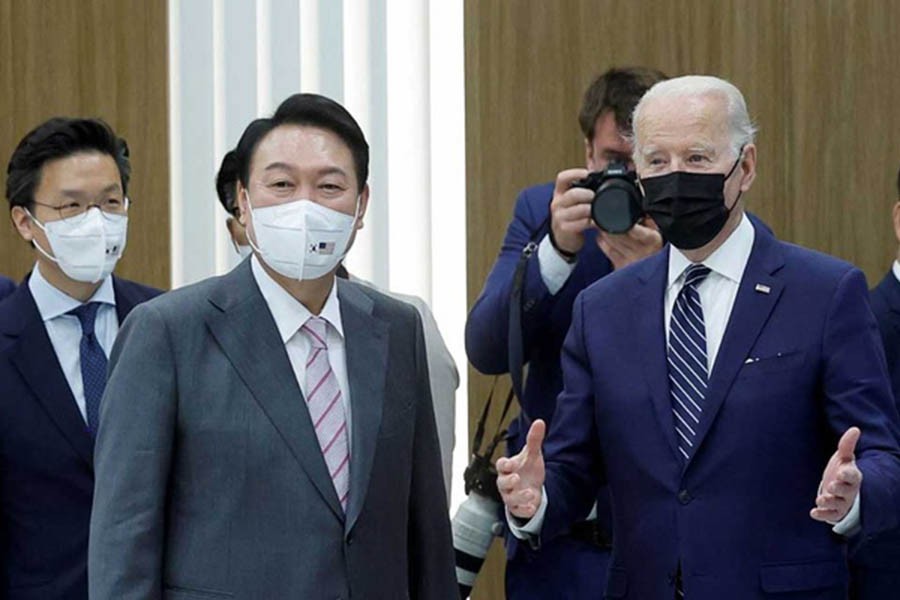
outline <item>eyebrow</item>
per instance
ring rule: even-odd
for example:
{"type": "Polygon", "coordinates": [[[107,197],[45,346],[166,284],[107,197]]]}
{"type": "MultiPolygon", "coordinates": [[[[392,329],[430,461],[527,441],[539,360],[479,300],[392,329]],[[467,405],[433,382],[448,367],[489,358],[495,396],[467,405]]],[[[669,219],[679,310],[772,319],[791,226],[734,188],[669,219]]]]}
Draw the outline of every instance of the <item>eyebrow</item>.
{"type": "MultiPolygon", "coordinates": [[[[295,170],[293,166],[284,162],[274,162],[265,167],[264,171],[284,170],[293,172],[295,170]]],[[[325,167],[317,171],[317,175],[321,176],[333,174],[341,175],[347,177],[347,172],[340,168],[335,166],[330,167],[325,167]]]]}
{"type": "MultiPolygon", "coordinates": [[[[82,190],[72,189],[65,189],[60,191],[60,195],[64,197],[76,199],[82,198],[88,194],[82,190]]],[[[121,191],[121,187],[119,183],[114,183],[104,188],[100,193],[100,195],[117,191],[121,191]]]]}

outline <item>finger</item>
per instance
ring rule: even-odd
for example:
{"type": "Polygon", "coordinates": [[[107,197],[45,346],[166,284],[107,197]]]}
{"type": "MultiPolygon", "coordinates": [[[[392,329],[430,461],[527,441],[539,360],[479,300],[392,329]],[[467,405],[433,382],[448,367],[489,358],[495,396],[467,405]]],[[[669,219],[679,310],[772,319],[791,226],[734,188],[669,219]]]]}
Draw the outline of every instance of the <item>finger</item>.
{"type": "Polygon", "coordinates": [[[559,208],[553,215],[554,224],[562,229],[580,232],[585,228],[585,221],[590,222],[591,212],[590,204],[575,204],[559,208]]]}
{"type": "Polygon", "coordinates": [[[510,474],[512,475],[498,476],[497,483],[497,487],[504,496],[510,495],[518,491],[518,486],[520,482],[520,477],[516,474],[510,474]]]}
{"type": "Polygon", "coordinates": [[[510,506],[510,512],[515,516],[522,519],[531,519],[535,514],[537,510],[537,506],[530,504],[526,504],[524,505],[516,505],[510,506]]]}
{"type": "Polygon", "coordinates": [[[836,496],[830,493],[819,495],[816,500],[816,507],[825,510],[845,511],[849,509],[849,503],[846,498],[836,496]]]}
{"type": "Polygon", "coordinates": [[[852,500],[858,492],[860,488],[856,485],[853,485],[836,481],[830,484],[825,492],[833,496],[841,498],[845,500],[852,500]]]}
{"type": "Polygon", "coordinates": [[[524,488],[526,489],[516,490],[509,494],[509,501],[513,504],[522,505],[535,504],[538,497],[536,491],[530,488],[524,488]]]}
{"type": "Polygon", "coordinates": [[[541,454],[541,448],[546,432],[546,423],[541,419],[537,419],[532,423],[527,436],[525,450],[528,457],[533,458],[539,457],[541,454]]]}
{"type": "Polygon", "coordinates": [[[834,510],[824,510],[819,508],[815,508],[810,511],[810,516],[815,520],[828,523],[837,523],[840,519],[840,514],[834,510]]]}
{"type": "MultiPolygon", "coordinates": [[[[555,183],[554,196],[561,195],[571,188],[572,184],[578,180],[584,178],[588,175],[589,171],[583,168],[575,168],[562,171],[558,173],[555,183]]],[[[593,193],[588,190],[584,190],[590,193],[593,197],[593,193]]]]}
{"type": "Polygon", "coordinates": [[[835,478],[835,483],[841,483],[856,487],[858,487],[862,480],[862,473],[855,464],[855,461],[838,468],[835,478]]]}
{"type": "Polygon", "coordinates": [[[496,462],[496,467],[499,474],[509,474],[515,472],[517,466],[515,461],[509,458],[501,457],[496,462]]]}
{"type": "Polygon", "coordinates": [[[838,444],[838,455],[842,462],[849,462],[854,460],[855,448],[861,434],[860,428],[855,427],[850,427],[842,436],[838,444]]]}

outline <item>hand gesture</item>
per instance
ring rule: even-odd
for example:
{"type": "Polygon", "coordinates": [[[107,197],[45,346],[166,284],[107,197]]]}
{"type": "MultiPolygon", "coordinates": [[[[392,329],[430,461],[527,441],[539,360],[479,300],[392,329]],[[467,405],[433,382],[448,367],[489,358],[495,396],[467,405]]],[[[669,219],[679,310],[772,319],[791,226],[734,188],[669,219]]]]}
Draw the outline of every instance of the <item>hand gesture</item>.
{"type": "Polygon", "coordinates": [[[547,426],[543,420],[537,419],[531,426],[528,433],[525,447],[514,457],[498,459],[496,465],[498,473],[497,485],[503,500],[512,515],[525,519],[533,517],[541,503],[542,491],[545,475],[545,467],[541,447],[547,426]]]}
{"type": "Polygon", "coordinates": [[[855,448],[861,433],[857,427],[851,427],[843,435],[839,441],[837,450],[830,459],[824,471],[820,488],[816,501],[816,507],[810,511],[810,515],[813,519],[833,524],[838,522],[846,516],[859,492],[862,480],[862,474],[855,462],[855,448]]]}

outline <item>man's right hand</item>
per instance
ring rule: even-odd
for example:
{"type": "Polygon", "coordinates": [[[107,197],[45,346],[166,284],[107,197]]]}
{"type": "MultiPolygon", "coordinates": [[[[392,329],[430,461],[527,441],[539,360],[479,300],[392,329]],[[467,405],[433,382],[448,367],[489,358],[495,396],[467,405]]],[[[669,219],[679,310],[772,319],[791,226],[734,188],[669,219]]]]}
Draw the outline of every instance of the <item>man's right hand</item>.
{"type": "Polygon", "coordinates": [[[556,179],[554,192],[550,207],[552,232],[557,248],[569,253],[575,254],[580,251],[584,243],[584,231],[592,227],[591,212],[591,203],[595,193],[588,189],[571,187],[574,182],[587,176],[589,172],[585,169],[569,169],[559,173],[556,179]]]}
{"type": "Polygon", "coordinates": [[[512,515],[524,519],[531,519],[540,507],[542,498],[542,489],[545,477],[545,467],[541,447],[546,431],[546,423],[539,419],[534,421],[529,430],[525,447],[514,457],[497,459],[496,466],[498,473],[497,485],[506,506],[512,515]]]}

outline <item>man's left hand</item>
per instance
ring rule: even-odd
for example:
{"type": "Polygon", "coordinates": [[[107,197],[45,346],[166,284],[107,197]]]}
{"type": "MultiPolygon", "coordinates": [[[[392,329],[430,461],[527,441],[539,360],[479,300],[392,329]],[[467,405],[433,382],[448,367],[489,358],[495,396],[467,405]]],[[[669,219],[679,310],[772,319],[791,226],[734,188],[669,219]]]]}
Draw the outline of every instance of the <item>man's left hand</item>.
{"type": "Polygon", "coordinates": [[[632,263],[654,254],[662,248],[663,242],[661,235],[655,228],[655,223],[649,220],[648,224],[637,223],[628,232],[621,234],[610,234],[600,229],[597,236],[597,243],[600,248],[613,264],[614,269],[618,270],[632,263]]]}
{"type": "Polygon", "coordinates": [[[858,427],[851,427],[844,433],[839,442],[837,451],[831,457],[825,469],[816,502],[816,507],[810,511],[810,515],[813,519],[833,524],[842,520],[850,510],[860,490],[862,479],[862,474],[855,462],[855,448],[861,433],[858,427]]]}

